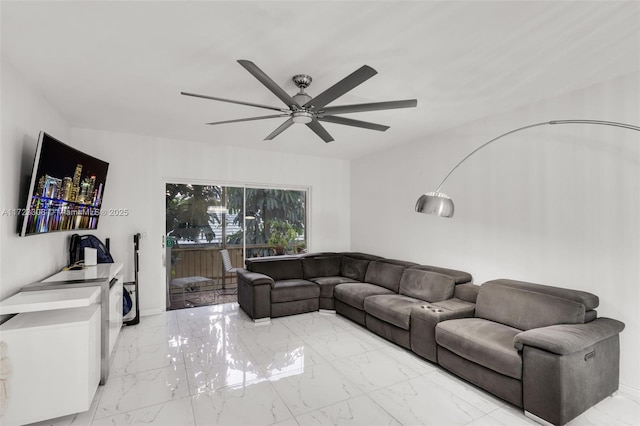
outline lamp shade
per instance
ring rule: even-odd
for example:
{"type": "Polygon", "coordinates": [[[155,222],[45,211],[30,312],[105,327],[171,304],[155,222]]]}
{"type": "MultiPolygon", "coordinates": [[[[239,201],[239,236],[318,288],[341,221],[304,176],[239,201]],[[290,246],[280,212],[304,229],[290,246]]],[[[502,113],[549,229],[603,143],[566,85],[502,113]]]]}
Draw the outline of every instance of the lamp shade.
{"type": "Polygon", "coordinates": [[[454,212],[454,204],[450,197],[443,193],[437,192],[429,192],[420,196],[416,203],[415,210],[416,212],[435,215],[449,218],[453,216],[454,212]]]}

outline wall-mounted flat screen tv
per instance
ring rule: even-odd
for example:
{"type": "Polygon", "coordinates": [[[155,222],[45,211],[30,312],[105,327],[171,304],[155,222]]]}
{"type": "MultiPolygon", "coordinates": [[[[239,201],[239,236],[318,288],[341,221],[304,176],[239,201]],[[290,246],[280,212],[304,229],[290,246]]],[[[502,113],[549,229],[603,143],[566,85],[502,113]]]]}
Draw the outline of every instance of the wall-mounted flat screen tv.
{"type": "Polygon", "coordinates": [[[92,230],[97,228],[103,199],[107,172],[109,164],[63,143],[44,132],[40,132],[32,172],[26,206],[22,216],[21,236],[60,231],[92,230]]]}

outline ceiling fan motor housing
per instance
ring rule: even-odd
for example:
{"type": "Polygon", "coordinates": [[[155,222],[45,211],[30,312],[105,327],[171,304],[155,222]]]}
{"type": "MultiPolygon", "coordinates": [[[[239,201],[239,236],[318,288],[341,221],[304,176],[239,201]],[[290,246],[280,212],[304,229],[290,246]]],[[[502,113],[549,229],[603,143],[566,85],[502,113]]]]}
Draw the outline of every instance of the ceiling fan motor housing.
{"type": "Polygon", "coordinates": [[[313,98],[307,94],[305,93],[298,93],[292,97],[298,104],[299,105],[304,105],[313,98]]]}

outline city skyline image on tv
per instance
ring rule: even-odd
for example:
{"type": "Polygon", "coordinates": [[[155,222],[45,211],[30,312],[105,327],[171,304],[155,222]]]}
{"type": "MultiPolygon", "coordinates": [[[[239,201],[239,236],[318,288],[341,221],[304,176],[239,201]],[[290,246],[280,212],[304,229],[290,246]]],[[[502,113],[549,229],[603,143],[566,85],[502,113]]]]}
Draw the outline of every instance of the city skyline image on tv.
{"type": "Polygon", "coordinates": [[[34,162],[34,171],[31,179],[28,203],[24,213],[25,217],[21,234],[28,235],[68,230],[96,229],[98,223],[108,168],[109,164],[65,144],[45,133],[41,132],[34,162]]]}

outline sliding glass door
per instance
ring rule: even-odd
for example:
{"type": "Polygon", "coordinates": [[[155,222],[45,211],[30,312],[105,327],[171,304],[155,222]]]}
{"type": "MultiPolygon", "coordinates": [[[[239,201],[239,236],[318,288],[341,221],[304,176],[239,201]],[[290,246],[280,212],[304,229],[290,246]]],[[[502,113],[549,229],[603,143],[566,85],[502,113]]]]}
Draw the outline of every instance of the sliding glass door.
{"type": "MultiPolygon", "coordinates": [[[[300,253],[306,250],[307,243],[306,230],[307,196],[307,190],[296,190],[246,187],[243,193],[234,189],[229,192],[229,207],[238,212],[237,217],[245,218],[244,235],[245,257],[259,257],[263,256],[300,253]]],[[[237,238],[231,241],[237,242],[237,238]]]]}
{"type": "Polygon", "coordinates": [[[224,270],[220,250],[228,250],[233,267],[243,267],[245,258],[306,252],[307,246],[307,210],[308,190],[238,186],[206,185],[175,183],[166,183],[166,231],[168,300],[180,304],[204,304],[197,294],[204,295],[208,292],[216,293],[223,289],[233,288],[235,278],[224,270]],[[185,290],[190,296],[191,300],[185,296],[185,290]]]}

